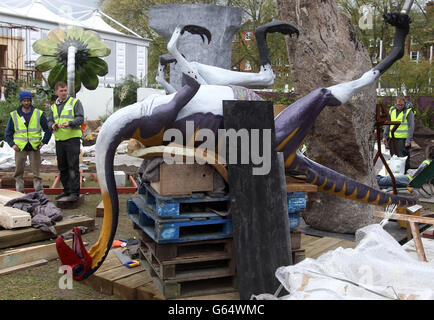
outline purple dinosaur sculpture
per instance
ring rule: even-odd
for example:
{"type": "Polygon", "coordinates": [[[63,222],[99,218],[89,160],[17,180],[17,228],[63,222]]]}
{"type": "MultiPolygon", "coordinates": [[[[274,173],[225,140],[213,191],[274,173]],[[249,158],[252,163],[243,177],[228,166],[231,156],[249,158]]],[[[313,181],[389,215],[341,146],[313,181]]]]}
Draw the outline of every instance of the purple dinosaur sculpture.
{"type": "MultiPolygon", "coordinates": [[[[91,266],[82,258],[84,254],[81,247],[76,254],[75,264],[71,262],[71,250],[67,253],[59,252],[59,256],[68,255],[68,264],[76,268],[75,279],[84,279],[96,271],[106,258],[113,242],[118,221],[119,204],[113,169],[113,162],[116,149],[122,140],[133,138],[141,141],[146,147],[162,145],[164,132],[169,129],[177,128],[185,131],[186,121],[194,121],[195,128],[206,128],[215,132],[223,127],[222,100],[261,100],[254,92],[244,88],[226,85],[208,85],[206,79],[210,80],[214,69],[188,62],[176,49],[176,41],[183,31],[187,30],[201,31],[190,27],[186,29],[177,28],[168,46],[169,51],[180,65],[184,76],[184,85],[178,92],[168,95],[156,95],[121,109],[109,117],[102,127],[96,143],[96,153],[97,171],[104,204],[104,221],[98,242],[90,248],[89,255],[92,260],[91,266]]],[[[334,108],[340,106],[363,89],[374,84],[378,77],[403,55],[405,38],[409,31],[410,18],[405,13],[393,13],[385,16],[386,21],[396,27],[394,47],[388,56],[375,67],[364,74],[359,79],[325,88],[316,89],[287,108],[276,117],[275,124],[277,146],[276,150],[284,154],[286,169],[304,174],[307,182],[319,186],[321,190],[344,197],[377,205],[396,204],[400,206],[414,205],[416,199],[382,192],[358,182],[310,160],[301,154],[298,149],[320,113],[327,106],[334,108]]],[[[225,82],[229,84],[249,82],[252,78],[230,72],[214,75],[217,83],[225,82]]],[[[275,32],[280,27],[284,29],[283,33],[297,33],[296,28],[286,23],[278,22],[269,25],[269,32],[275,32]]],[[[270,71],[269,60],[263,58],[259,78],[270,71]]],[[[260,53],[267,55],[269,51],[259,48],[260,53]]],[[[270,77],[265,77],[260,81],[268,81],[270,77]]],[[[261,31],[266,35],[267,27],[261,31]]],[[[81,240],[77,234],[77,241],[81,240]]]]}

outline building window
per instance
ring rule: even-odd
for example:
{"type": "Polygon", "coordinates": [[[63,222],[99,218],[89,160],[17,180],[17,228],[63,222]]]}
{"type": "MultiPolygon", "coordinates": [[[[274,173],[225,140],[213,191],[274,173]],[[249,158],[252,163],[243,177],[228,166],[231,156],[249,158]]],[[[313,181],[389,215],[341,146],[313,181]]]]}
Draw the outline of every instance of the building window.
{"type": "Polygon", "coordinates": [[[414,40],[414,37],[410,37],[410,45],[417,45],[418,44],[417,41],[414,40]]]}
{"type": "Polygon", "coordinates": [[[247,41],[252,39],[252,32],[246,32],[245,35],[245,40],[247,40],[247,41]]]}
{"type": "Polygon", "coordinates": [[[418,61],[419,59],[419,51],[410,51],[410,58],[415,61],[418,61]]]}
{"type": "Polygon", "coordinates": [[[245,66],[244,70],[248,71],[252,70],[252,68],[250,63],[247,59],[247,61],[245,61],[245,66]]]}
{"type": "Polygon", "coordinates": [[[7,67],[7,45],[0,45],[0,67],[7,67]]]}

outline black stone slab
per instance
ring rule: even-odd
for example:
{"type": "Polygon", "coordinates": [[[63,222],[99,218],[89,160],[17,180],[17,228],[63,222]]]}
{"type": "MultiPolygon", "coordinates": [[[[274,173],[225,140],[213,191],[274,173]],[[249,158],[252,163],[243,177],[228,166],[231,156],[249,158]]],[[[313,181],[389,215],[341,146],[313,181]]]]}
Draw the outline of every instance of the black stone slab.
{"type": "MultiPolygon", "coordinates": [[[[252,168],[257,167],[251,160],[246,164],[239,163],[235,164],[228,163],[228,169],[234,244],[237,267],[238,288],[241,299],[250,299],[252,294],[275,293],[280,284],[275,276],[275,272],[278,267],[291,265],[292,261],[285,177],[283,162],[283,155],[275,152],[275,136],[273,106],[271,102],[259,101],[223,101],[224,124],[226,130],[233,129],[237,132],[242,129],[247,129],[251,139],[251,129],[260,129],[260,141],[262,142],[263,129],[271,130],[270,141],[259,145],[259,150],[263,150],[264,145],[271,150],[269,160],[271,165],[269,173],[262,175],[254,175],[252,168]]],[[[240,159],[242,146],[240,142],[238,146],[238,159],[240,159]]],[[[227,146],[227,151],[231,150],[230,146],[227,146]]]]}

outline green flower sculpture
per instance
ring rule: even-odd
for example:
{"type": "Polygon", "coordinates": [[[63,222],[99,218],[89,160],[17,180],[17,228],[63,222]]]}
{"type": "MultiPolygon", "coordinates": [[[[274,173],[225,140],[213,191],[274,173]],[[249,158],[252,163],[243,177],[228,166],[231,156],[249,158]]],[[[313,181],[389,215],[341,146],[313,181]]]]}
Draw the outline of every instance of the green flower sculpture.
{"type": "Polygon", "coordinates": [[[75,57],[75,92],[79,91],[82,83],[88,90],[95,90],[98,86],[98,76],[105,76],[108,72],[108,65],[101,57],[108,56],[111,51],[105,42],[94,32],[78,27],[70,27],[66,29],[66,33],[61,29],[56,29],[52,30],[48,33],[47,38],[36,41],[33,45],[33,50],[37,53],[41,55],[37,60],[35,66],[36,70],[43,72],[47,71],[51,69],[48,79],[48,83],[52,89],[57,81],[67,81],[67,67],[68,47],[75,46],[77,50],[75,57]]]}

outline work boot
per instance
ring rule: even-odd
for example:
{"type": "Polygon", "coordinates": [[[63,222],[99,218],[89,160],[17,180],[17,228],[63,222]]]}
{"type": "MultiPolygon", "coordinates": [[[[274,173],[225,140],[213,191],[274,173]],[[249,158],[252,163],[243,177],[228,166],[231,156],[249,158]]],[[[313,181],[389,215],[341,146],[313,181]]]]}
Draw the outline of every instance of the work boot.
{"type": "Polygon", "coordinates": [[[63,192],[62,193],[56,196],[55,199],[56,200],[58,200],[64,197],[70,196],[68,195],[70,194],[63,192]]]}
{"type": "Polygon", "coordinates": [[[77,194],[72,194],[68,196],[61,200],[66,201],[74,202],[79,200],[79,195],[77,194]]]}

